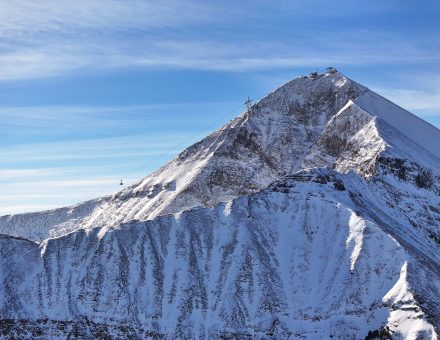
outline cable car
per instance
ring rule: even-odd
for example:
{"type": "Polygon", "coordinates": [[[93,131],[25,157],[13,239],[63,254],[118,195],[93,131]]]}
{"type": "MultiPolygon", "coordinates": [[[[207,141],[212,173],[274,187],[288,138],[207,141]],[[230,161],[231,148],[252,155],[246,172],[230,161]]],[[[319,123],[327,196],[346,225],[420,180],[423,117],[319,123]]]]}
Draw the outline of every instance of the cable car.
{"type": "Polygon", "coordinates": [[[123,181],[121,179],[120,185],[123,185],[123,181]]]}

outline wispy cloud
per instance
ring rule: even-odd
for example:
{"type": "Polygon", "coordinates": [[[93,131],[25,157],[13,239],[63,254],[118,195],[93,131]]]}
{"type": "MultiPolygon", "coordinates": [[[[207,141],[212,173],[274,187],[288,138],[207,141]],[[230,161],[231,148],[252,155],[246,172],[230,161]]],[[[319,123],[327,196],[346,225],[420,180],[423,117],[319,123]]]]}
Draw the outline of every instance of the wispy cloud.
{"type": "MultiPolygon", "coordinates": [[[[231,6],[225,11],[225,6],[198,1],[183,1],[167,0],[162,2],[133,0],[123,1],[56,1],[45,0],[36,2],[20,0],[0,3],[0,46],[4,52],[0,54],[0,80],[13,80],[46,77],[82,72],[96,72],[116,68],[187,69],[233,71],[243,71],[321,65],[364,65],[411,62],[440,59],[432,48],[422,47],[402,33],[398,34],[391,31],[370,29],[339,29],[328,31],[317,20],[315,29],[298,32],[295,28],[291,28],[294,39],[286,39],[281,30],[270,35],[260,31],[252,31],[243,25],[266,20],[265,15],[269,7],[274,13],[286,7],[299,20],[295,7],[307,12],[307,6],[295,2],[294,8],[284,2],[268,5],[257,3],[249,8],[244,4],[231,6]]],[[[363,6],[366,12],[377,11],[373,6],[363,6]]],[[[326,6],[329,12],[324,14],[339,12],[330,6],[326,6]]],[[[431,38],[437,41],[435,31],[431,38]]]]}
{"type": "Polygon", "coordinates": [[[114,192],[120,189],[119,180],[123,179],[126,186],[152,172],[173,157],[187,145],[182,145],[180,149],[171,150],[175,145],[176,138],[179,141],[189,136],[185,134],[177,134],[173,136],[163,136],[157,140],[152,135],[141,135],[99,139],[20,145],[0,148],[0,181],[1,187],[0,206],[4,207],[0,212],[6,214],[44,209],[55,207],[66,206],[114,192]]]}
{"type": "Polygon", "coordinates": [[[112,0],[93,0],[62,1],[44,0],[39,1],[23,0],[17,0],[12,2],[3,0],[0,4],[0,27],[3,35],[7,36],[25,31],[43,34],[48,31],[62,32],[67,35],[73,34],[80,29],[102,29],[121,30],[138,29],[152,27],[179,27],[183,25],[191,25],[198,22],[210,21],[215,19],[215,14],[209,6],[200,1],[187,1],[165,0],[161,1],[127,0],[122,1],[112,0]]]}
{"type": "MultiPolygon", "coordinates": [[[[84,179],[68,180],[56,180],[38,181],[38,189],[52,187],[60,188],[71,187],[75,186],[78,187],[89,187],[91,186],[100,188],[100,187],[104,186],[109,183],[109,180],[113,180],[117,184],[116,176],[106,176],[108,179],[96,178],[96,175],[95,178],[84,179]]],[[[25,189],[29,189],[29,182],[15,182],[13,185],[16,190],[25,189]]],[[[37,190],[34,186],[33,190],[37,190]]]]}
{"type": "Polygon", "coordinates": [[[170,150],[183,140],[187,139],[190,134],[182,132],[167,136],[160,137],[156,134],[145,134],[112,138],[93,139],[89,139],[69,141],[58,141],[42,143],[24,144],[0,148],[0,163],[12,164],[20,162],[59,160],[75,160],[94,159],[96,160],[106,158],[110,162],[117,160],[122,163],[129,159],[137,159],[133,156],[143,156],[139,159],[147,160],[161,154],[168,154],[172,155],[180,150],[170,150]]]}
{"type": "MultiPolygon", "coordinates": [[[[0,196],[0,215],[44,210],[58,207],[67,206],[115,192],[121,188],[119,185],[120,174],[108,175],[87,175],[83,172],[66,172],[62,169],[56,170],[52,169],[45,177],[43,174],[46,169],[34,169],[30,171],[26,171],[11,172],[9,181],[2,181],[2,192],[0,196]],[[21,174],[24,176],[20,178],[15,177],[21,174]],[[32,177],[26,176],[30,172],[32,177]],[[41,175],[41,178],[35,175],[41,175]]],[[[123,180],[126,186],[134,183],[134,179],[123,180]]]]}
{"type": "MultiPolygon", "coordinates": [[[[224,102],[222,103],[154,104],[150,105],[114,106],[54,106],[32,107],[0,107],[0,119],[2,123],[1,130],[4,134],[12,132],[17,135],[33,133],[54,135],[74,132],[82,135],[87,132],[95,136],[106,131],[120,131],[120,134],[135,134],[144,131],[154,135],[154,127],[166,128],[172,126],[176,121],[185,120],[175,113],[187,113],[204,111],[224,107],[228,108],[237,104],[224,102]]],[[[182,121],[178,123],[180,128],[186,122],[182,121]]]]}
{"type": "Polygon", "coordinates": [[[383,89],[377,88],[373,90],[404,108],[408,110],[417,110],[422,112],[420,113],[426,112],[423,116],[427,117],[432,116],[440,116],[440,91],[431,92],[420,90],[391,89],[383,89]]]}
{"type": "Polygon", "coordinates": [[[428,120],[434,117],[440,117],[440,77],[434,74],[424,71],[413,74],[403,72],[400,76],[403,86],[397,88],[395,85],[386,87],[386,88],[378,86],[371,89],[404,108],[415,113],[421,117],[428,120]],[[404,82],[409,78],[411,79],[410,83],[404,82]],[[404,85],[409,87],[404,88],[404,85]]]}
{"type": "Polygon", "coordinates": [[[5,215],[20,214],[18,213],[30,212],[48,210],[53,209],[58,207],[55,205],[14,205],[12,206],[0,207],[0,216],[5,215]]]}
{"type": "Polygon", "coordinates": [[[174,155],[176,153],[173,151],[157,151],[153,152],[142,152],[108,153],[104,154],[102,153],[80,154],[74,154],[42,155],[34,155],[30,154],[12,157],[11,159],[5,160],[0,160],[0,163],[7,163],[25,161],[27,162],[32,161],[54,160],[58,161],[65,160],[83,160],[90,159],[107,158],[111,158],[113,159],[123,157],[146,156],[150,156],[166,154],[174,155]]]}
{"type": "Polygon", "coordinates": [[[160,2],[136,0],[118,1],[112,0],[80,1],[60,1],[44,0],[40,1],[18,0],[16,1],[0,1],[0,47],[3,52],[0,54],[1,80],[22,79],[53,76],[95,67],[127,66],[127,57],[131,54],[126,52],[128,44],[124,42],[136,36],[136,43],[142,43],[143,37],[152,35],[156,30],[164,30],[165,33],[175,28],[184,28],[199,23],[216,20],[211,7],[202,2],[166,0],[160,2]]]}
{"type": "Polygon", "coordinates": [[[167,103],[144,105],[110,106],[69,106],[63,105],[19,107],[0,107],[0,118],[14,117],[27,118],[34,118],[40,120],[61,121],[65,121],[67,116],[68,119],[88,119],[90,120],[97,119],[102,122],[101,118],[123,118],[130,114],[137,114],[142,116],[142,119],[157,119],[157,113],[164,111],[175,111],[183,109],[200,109],[221,104],[225,104],[225,102],[219,103],[211,102],[213,103],[167,103]]]}
{"type": "Polygon", "coordinates": [[[0,182],[15,180],[21,180],[25,179],[27,180],[39,178],[44,177],[65,176],[74,171],[70,169],[62,169],[62,170],[55,168],[43,168],[41,169],[0,169],[0,182]]]}
{"type": "Polygon", "coordinates": [[[402,48],[400,43],[394,46],[380,47],[373,52],[366,54],[369,49],[370,44],[355,43],[352,47],[327,49],[320,49],[320,53],[313,47],[296,48],[274,43],[255,42],[246,49],[245,43],[241,46],[221,42],[185,41],[168,41],[167,46],[155,47],[156,41],[149,41],[149,48],[132,50],[130,54],[121,46],[120,51],[108,50],[106,46],[101,46],[101,51],[80,51],[84,48],[73,46],[67,50],[58,45],[47,46],[43,49],[36,49],[24,48],[0,56],[0,80],[11,80],[35,78],[63,75],[73,72],[99,72],[111,68],[134,68],[138,67],[149,69],[190,69],[241,72],[255,70],[323,65],[365,65],[388,64],[429,61],[438,61],[440,57],[435,54],[429,54],[415,48],[408,47],[402,48]],[[408,50],[408,53],[397,54],[392,51],[400,50],[408,50]]]}

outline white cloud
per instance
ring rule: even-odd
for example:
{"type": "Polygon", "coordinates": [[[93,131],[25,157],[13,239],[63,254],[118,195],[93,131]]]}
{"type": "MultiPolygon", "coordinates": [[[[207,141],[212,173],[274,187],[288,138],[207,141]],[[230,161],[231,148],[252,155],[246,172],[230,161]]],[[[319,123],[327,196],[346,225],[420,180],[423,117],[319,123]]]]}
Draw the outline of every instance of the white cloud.
{"type": "MultiPolygon", "coordinates": [[[[188,116],[184,122],[184,115],[175,116],[175,112],[184,112],[190,115],[194,112],[199,112],[208,108],[217,109],[228,105],[228,103],[196,103],[194,104],[176,104],[108,107],[66,106],[24,107],[6,107],[0,108],[0,119],[2,123],[2,137],[5,142],[10,138],[19,143],[19,136],[26,140],[32,139],[43,141],[64,141],[68,137],[76,139],[93,139],[93,142],[86,142],[73,144],[68,142],[59,144],[58,149],[72,150],[123,149],[123,152],[151,152],[153,147],[162,150],[161,147],[171,146],[172,141],[177,142],[187,136],[194,128],[189,125],[188,116]],[[172,138],[160,139],[161,133],[172,132],[172,138]],[[183,127],[188,127],[190,132],[182,131],[183,127]],[[103,138],[113,136],[125,136],[129,137],[123,137],[103,138]],[[178,126],[181,132],[175,132],[178,126]],[[90,143],[94,144],[90,148],[90,143]]],[[[0,149],[0,156],[4,152],[11,153],[5,146],[9,147],[9,143],[4,143],[0,149]]],[[[22,149],[14,149],[16,156],[20,155],[22,149]]],[[[38,145],[33,142],[33,150],[37,150],[38,145]]],[[[90,157],[91,151],[84,156],[90,157]]],[[[43,145],[42,149],[47,147],[43,145]]]]}
{"type": "Polygon", "coordinates": [[[88,160],[108,159],[109,163],[118,160],[118,164],[123,164],[130,159],[142,159],[147,160],[159,155],[172,155],[177,153],[180,149],[170,150],[180,141],[188,137],[189,133],[176,133],[171,136],[163,136],[159,139],[155,134],[139,135],[112,138],[92,139],[69,141],[62,142],[58,141],[43,143],[25,144],[0,148],[0,163],[12,164],[20,162],[25,162],[29,163],[37,161],[81,160],[90,159],[88,160]]]}
{"type": "MultiPolygon", "coordinates": [[[[121,174],[105,175],[87,175],[83,172],[66,172],[62,169],[57,170],[53,168],[47,177],[26,177],[27,173],[39,174],[47,169],[33,169],[28,172],[26,171],[10,172],[10,176],[9,181],[2,182],[2,192],[0,196],[0,215],[44,210],[59,207],[71,205],[91,199],[103,196],[120,190],[119,182],[121,174]],[[13,177],[21,174],[25,176],[21,178],[13,177]]],[[[124,179],[125,186],[135,183],[135,179],[124,179]]]]}
{"type": "Polygon", "coordinates": [[[105,176],[105,180],[101,176],[92,178],[92,177],[80,179],[68,179],[68,178],[60,180],[50,180],[34,182],[37,186],[31,185],[28,181],[20,182],[14,182],[12,185],[15,190],[27,189],[31,188],[35,191],[38,191],[44,188],[47,190],[47,188],[54,188],[77,187],[101,187],[107,184],[111,181],[114,181],[115,184],[119,184],[117,175],[112,176],[105,176]]]}
{"type": "Polygon", "coordinates": [[[211,21],[215,19],[214,14],[209,6],[202,2],[179,0],[148,1],[144,0],[126,0],[122,1],[114,0],[78,0],[74,1],[66,0],[42,0],[36,1],[28,0],[0,1],[0,30],[4,36],[11,35],[15,36],[23,32],[42,33],[49,31],[61,32],[67,35],[72,34],[81,29],[115,30],[144,29],[150,27],[179,27],[183,25],[191,25],[197,22],[211,21]]]}
{"type": "Polygon", "coordinates": [[[74,170],[70,169],[46,168],[42,168],[38,169],[0,169],[0,182],[15,180],[21,180],[25,179],[27,180],[39,178],[44,177],[52,177],[65,176],[74,170]]]}
{"type": "Polygon", "coordinates": [[[391,89],[372,89],[376,92],[409,111],[414,110],[423,111],[427,112],[425,116],[440,116],[440,92],[436,92],[432,93],[427,91],[419,90],[391,89]]]}
{"type": "Polygon", "coordinates": [[[0,161],[2,165],[0,172],[1,193],[0,198],[2,209],[0,214],[6,214],[38,210],[69,205],[115,192],[120,189],[119,183],[120,179],[124,179],[124,184],[128,185],[150,173],[177,154],[179,150],[170,150],[175,144],[175,140],[180,141],[188,134],[176,134],[172,138],[163,136],[157,141],[154,135],[140,135],[112,138],[33,144],[4,147],[0,148],[0,161]]]}
{"type": "Polygon", "coordinates": [[[0,163],[7,163],[24,161],[28,162],[32,161],[53,160],[61,161],[62,160],[84,160],[88,159],[109,158],[133,157],[136,156],[152,156],[157,155],[168,154],[172,155],[176,153],[173,151],[155,151],[151,152],[135,152],[113,153],[104,153],[106,154],[99,153],[77,154],[64,154],[50,155],[46,154],[40,155],[34,155],[30,154],[19,156],[13,156],[7,160],[0,160],[0,163]]]}
{"type": "Polygon", "coordinates": [[[216,21],[212,7],[203,2],[167,0],[160,1],[128,0],[121,1],[113,0],[89,0],[66,1],[42,0],[37,1],[23,0],[14,1],[0,1],[0,50],[4,51],[0,55],[0,80],[12,80],[56,76],[80,70],[107,67],[125,67],[133,64],[129,50],[134,46],[142,44],[143,40],[158,30],[168,31],[177,28],[181,29],[199,23],[216,21]],[[131,45],[135,37],[135,45],[131,45]]]}
{"type": "MultiPolygon", "coordinates": [[[[369,48],[369,44],[357,43],[355,47],[325,49],[314,46],[297,48],[278,43],[254,42],[248,45],[244,43],[240,44],[226,43],[219,41],[208,42],[191,40],[187,41],[168,41],[166,45],[150,39],[147,47],[140,46],[127,50],[124,45],[114,41],[96,45],[88,51],[80,41],[69,48],[56,44],[35,48],[24,47],[0,56],[0,80],[13,80],[57,76],[77,72],[101,72],[107,69],[140,67],[148,69],[190,69],[239,72],[255,70],[323,65],[365,65],[407,63],[412,62],[435,61],[440,58],[435,54],[428,56],[413,48],[407,48],[408,52],[396,54],[391,52],[402,48],[396,46],[378,47],[375,52],[365,53],[369,48]],[[113,44],[117,46],[108,47],[113,44]]],[[[138,45],[141,41],[132,41],[133,45],[138,45]]]]}
{"type": "Polygon", "coordinates": [[[392,86],[383,87],[383,86],[372,87],[372,90],[385,97],[393,102],[409,111],[413,111],[423,118],[440,117],[440,77],[434,74],[425,71],[421,72],[408,73],[402,72],[397,79],[408,88],[392,86]]]}
{"type": "MultiPolygon", "coordinates": [[[[116,106],[67,106],[63,105],[19,107],[0,107],[0,119],[15,117],[30,119],[34,119],[40,121],[66,121],[66,119],[79,120],[77,119],[87,120],[87,124],[94,120],[96,120],[102,123],[102,118],[112,118],[116,117],[121,118],[127,118],[127,114],[141,114],[144,121],[147,117],[150,124],[152,119],[157,119],[157,113],[165,111],[175,112],[183,109],[196,110],[206,109],[208,107],[214,107],[220,105],[234,105],[237,103],[219,102],[205,103],[185,103],[138,105],[116,106]]],[[[120,124],[120,119],[118,119],[118,124],[120,124]]]]}
{"type": "MultiPolygon", "coordinates": [[[[404,63],[417,61],[438,60],[438,53],[417,47],[416,43],[402,34],[377,30],[333,30],[289,31],[295,39],[288,39],[282,34],[269,35],[259,34],[253,36],[248,28],[231,30],[235,26],[240,27],[240,22],[253,23],[263,20],[268,5],[262,2],[250,7],[244,3],[239,5],[219,4],[210,2],[165,0],[160,2],[135,0],[117,1],[105,0],[54,1],[50,0],[34,1],[17,0],[0,2],[0,48],[4,51],[0,55],[0,80],[11,80],[49,77],[81,72],[101,72],[112,68],[189,69],[230,71],[241,71],[323,65],[362,65],[404,63]],[[226,32],[221,32],[224,25],[226,32]]],[[[296,6],[302,11],[306,10],[305,5],[298,3],[292,8],[285,2],[269,6],[275,11],[286,8],[296,15],[296,6]]],[[[367,11],[375,11],[375,6],[361,6],[367,11]]],[[[328,13],[323,12],[317,16],[325,17],[328,13]]],[[[353,11],[342,11],[347,15],[353,11]]],[[[437,39],[433,33],[431,41],[437,39]]]]}
{"type": "Polygon", "coordinates": [[[5,215],[20,214],[18,213],[30,212],[48,210],[53,209],[58,207],[55,205],[15,205],[13,206],[0,207],[0,216],[5,215]]]}

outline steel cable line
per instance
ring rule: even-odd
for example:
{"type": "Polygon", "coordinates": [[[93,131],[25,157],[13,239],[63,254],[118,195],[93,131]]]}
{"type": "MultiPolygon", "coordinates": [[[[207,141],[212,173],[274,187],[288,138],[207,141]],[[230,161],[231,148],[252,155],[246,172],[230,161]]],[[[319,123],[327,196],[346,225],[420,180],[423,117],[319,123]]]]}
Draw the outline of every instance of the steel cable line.
{"type": "MultiPolygon", "coordinates": [[[[174,150],[180,146],[193,138],[211,127],[223,119],[235,112],[242,107],[247,105],[244,103],[239,106],[218,119],[209,125],[204,128],[168,150],[160,154],[141,165],[132,171],[122,176],[121,183],[122,185],[122,181],[127,179],[130,176],[138,172],[170,152],[174,150]]],[[[83,202],[93,198],[97,194],[101,193],[105,190],[115,185],[113,180],[111,184],[94,191],[89,195],[85,199],[83,202]]],[[[269,93],[265,93],[264,95],[257,96],[258,100],[255,100],[255,104],[252,105],[252,107],[262,99],[267,96],[276,91],[276,90],[269,93]]],[[[250,104],[249,96],[248,101],[250,104]]],[[[222,129],[217,131],[223,131],[222,129]]],[[[301,88],[306,85],[304,84],[301,88]]]]}

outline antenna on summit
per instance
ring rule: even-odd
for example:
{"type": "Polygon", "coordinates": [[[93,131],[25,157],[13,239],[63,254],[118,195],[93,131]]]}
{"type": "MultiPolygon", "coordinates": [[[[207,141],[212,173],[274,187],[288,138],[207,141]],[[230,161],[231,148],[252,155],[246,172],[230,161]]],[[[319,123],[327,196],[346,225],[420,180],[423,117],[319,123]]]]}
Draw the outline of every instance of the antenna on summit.
{"type": "Polygon", "coordinates": [[[249,115],[251,112],[251,106],[252,100],[250,100],[249,96],[247,100],[244,104],[248,105],[247,106],[247,111],[249,115]]]}

